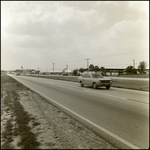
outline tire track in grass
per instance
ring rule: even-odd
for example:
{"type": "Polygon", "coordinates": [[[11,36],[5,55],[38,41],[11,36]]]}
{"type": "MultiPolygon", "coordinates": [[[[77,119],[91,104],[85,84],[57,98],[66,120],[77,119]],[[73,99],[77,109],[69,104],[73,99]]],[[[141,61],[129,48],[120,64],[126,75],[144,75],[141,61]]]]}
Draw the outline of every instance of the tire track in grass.
{"type": "MultiPolygon", "coordinates": [[[[40,144],[37,140],[36,136],[32,131],[31,133],[31,128],[29,127],[29,123],[32,119],[33,123],[33,126],[39,125],[31,115],[29,116],[28,112],[25,111],[19,100],[19,95],[15,92],[17,91],[18,93],[18,90],[22,90],[22,86],[21,84],[17,84],[19,87],[14,86],[15,82],[15,81],[11,80],[10,86],[11,86],[15,88],[10,88],[4,91],[0,91],[6,94],[3,97],[2,104],[4,108],[2,113],[1,111],[1,118],[3,113],[3,120],[5,120],[5,122],[3,125],[3,130],[1,130],[2,134],[1,135],[2,139],[1,140],[1,149],[13,149],[17,148],[26,149],[37,149],[40,144]],[[16,145],[13,145],[14,140],[16,137],[20,137],[19,140],[16,145]]],[[[4,85],[5,84],[1,85],[4,86],[4,85]]]]}
{"type": "MultiPolygon", "coordinates": [[[[20,143],[19,141],[18,146],[22,146],[24,150],[25,149],[37,149],[40,144],[39,141],[38,143],[36,137],[33,132],[29,131],[32,129],[28,126],[29,123],[33,118],[30,117],[26,111],[25,112],[22,106],[18,100],[16,101],[14,101],[14,114],[16,117],[16,119],[15,120],[18,126],[18,128],[15,128],[15,134],[16,136],[19,135],[21,136],[20,143]]],[[[12,93],[15,94],[17,93],[12,93]]]]}

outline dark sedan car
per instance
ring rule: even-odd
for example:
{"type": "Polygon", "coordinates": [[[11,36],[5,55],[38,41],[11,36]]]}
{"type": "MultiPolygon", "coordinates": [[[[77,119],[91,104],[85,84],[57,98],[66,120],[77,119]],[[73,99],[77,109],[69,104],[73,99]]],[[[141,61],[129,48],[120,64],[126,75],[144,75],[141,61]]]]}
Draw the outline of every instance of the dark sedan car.
{"type": "Polygon", "coordinates": [[[16,73],[16,76],[20,76],[20,73],[16,73]]]}
{"type": "Polygon", "coordinates": [[[85,85],[91,86],[95,89],[96,89],[100,86],[104,86],[108,89],[109,89],[112,83],[112,79],[107,79],[109,78],[104,77],[100,74],[99,73],[87,72],[88,73],[84,73],[83,75],[78,78],[81,88],[82,87],[85,85]]]}

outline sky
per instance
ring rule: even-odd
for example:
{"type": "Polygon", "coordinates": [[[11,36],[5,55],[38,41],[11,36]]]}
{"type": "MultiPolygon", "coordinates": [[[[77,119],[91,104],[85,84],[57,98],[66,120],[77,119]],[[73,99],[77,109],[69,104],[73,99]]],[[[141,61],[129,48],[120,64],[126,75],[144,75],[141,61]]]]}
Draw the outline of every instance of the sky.
{"type": "Polygon", "coordinates": [[[42,71],[50,71],[54,68],[56,70],[61,70],[67,67],[73,69],[87,68],[88,65],[92,64],[96,66],[108,68],[126,68],[135,64],[136,69],[141,61],[145,61],[147,64],[147,68],[149,68],[149,1],[1,1],[1,70],[10,70],[21,69],[21,65],[25,69],[38,69],[42,71]]]}

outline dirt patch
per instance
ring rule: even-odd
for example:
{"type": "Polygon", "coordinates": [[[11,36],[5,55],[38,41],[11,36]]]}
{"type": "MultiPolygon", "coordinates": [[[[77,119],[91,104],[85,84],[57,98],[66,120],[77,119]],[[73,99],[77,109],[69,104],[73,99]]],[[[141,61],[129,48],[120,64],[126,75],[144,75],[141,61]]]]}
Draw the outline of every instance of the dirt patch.
{"type": "Polygon", "coordinates": [[[8,76],[1,76],[1,149],[61,149],[116,149],[115,147],[99,136],[95,133],[90,130],[83,125],[66,114],[59,109],[48,102],[43,98],[37,94],[31,91],[27,88],[12,78],[8,76]]]}

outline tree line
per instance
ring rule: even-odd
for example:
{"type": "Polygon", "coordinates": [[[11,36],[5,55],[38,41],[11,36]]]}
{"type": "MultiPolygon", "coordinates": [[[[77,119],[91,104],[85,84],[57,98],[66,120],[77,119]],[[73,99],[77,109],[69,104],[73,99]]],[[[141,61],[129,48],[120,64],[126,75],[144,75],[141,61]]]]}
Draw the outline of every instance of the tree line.
{"type": "Polygon", "coordinates": [[[73,75],[78,76],[76,75],[80,75],[79,72],[82,73],[85,71],[93,71],[98,72],[96,71],[101,71],[101,74],[104,75],[105,75],[106,71],[105,72],[105,67],[94,66],[93,64],[90,64],[89,68],[84,68],[76,69],[73,71],[73,75]]]}
{"type": "MultiPolygon", "coordinates": [[[[141,61],[143,62],[140,62],[137,69],[135,68],[133,67],[135,66],[128,66],[125,70],[126,73],[129,74],[139,74],[137,73],[142,74],[146,74],[146,70],[147,64],[145,61],[141,61]]],[[[93,71],[98,72],[96,71],[101,71],[102,75],[105,75],[106,74],[105,67],[94,66],[93,64],[90,64],[89,68],[84,68],[76,69],[73,71],[73,75],[78,76],[76,75],[80,75],[79,72],[82,73],[85,71],[93,71]]]]}
{"type": "Polygon", "coordinates": [[[135,66],[128,66],[126,69],[126,73],[129,74],[139,74],[137,73],[142,74],[146,74],[146,70],[147,64],[145,61],[141,61],[143,62],[140,62],[137,69],[135,68],[133,67],[135,66]]]}

